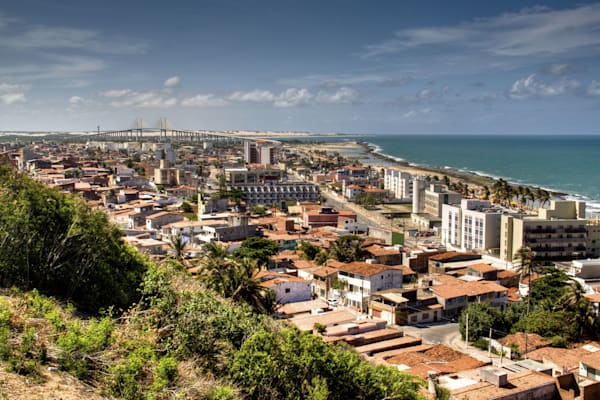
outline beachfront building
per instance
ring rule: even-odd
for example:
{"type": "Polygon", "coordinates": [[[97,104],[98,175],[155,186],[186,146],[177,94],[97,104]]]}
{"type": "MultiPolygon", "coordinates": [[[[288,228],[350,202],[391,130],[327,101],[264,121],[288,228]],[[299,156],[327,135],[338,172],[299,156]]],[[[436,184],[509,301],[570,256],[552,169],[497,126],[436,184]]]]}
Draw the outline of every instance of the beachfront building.
{"type": "Polygon", "coordinates": [[[425,205],[425,191],[427,186],[427,182],[423,179],[425,178],[419,176],[413,179],[412,192],[412,213],[417,214],[424,213],[425,205]]]}
{"type": "Polygon", "coordinates": [[[538,216],[509,215],[502,215],[500,233],[500,258],[509,261],[513,261],[518,250],[526,246],[535,251],[537,260],[571,260],[585,257],[587,241],[587,222],[585,218],[585,202],[566,200],[552,200],[548,209],[540,208],[538,216]]]}
{"type": "Polygon", "coordinates": [[[593,258],[600,257],[600,219],[596,218],[588,220],[586,225],[587,235],[586,252],[586,256],[593,258]]]}
{"type": "Polygon", "coordinates": [[[367,183],[369,177],[368,168],[361,166],[354,166],[350,165],[342,168],[336,171],[335,175],[335,179],[337,182],[346,181],[350,181],[358,183],[367,183]]]}
{"type": "Polygon", "coordinates": [[[488,201],[473,199],[462,199],[460,205],[442,204],[442,228],[441,235],[443,244],[466,251],[477,250],[498,249],[500,246],[500,224],[501,216],[508,211],[497,206],[493,205],[488,201]]]}
{"type": "Polygon", "coordinates": [[[411,199],[413,191],[413,178],[411,174],[392,168],[385,168],[384,173],[384,189],[388,190],[396,199],[411,199]]]}
{"type": "Polygon", "coordinates": [[[442,206],[445,204],[460,204],[462,197],[460,193],[453,192],[446,190],[445,186],[438,184],[431,184],[428,189],[425,189],[424,194],[424,208],[423,212],[437,217],[441,217],[442,211],[442,206]]]}

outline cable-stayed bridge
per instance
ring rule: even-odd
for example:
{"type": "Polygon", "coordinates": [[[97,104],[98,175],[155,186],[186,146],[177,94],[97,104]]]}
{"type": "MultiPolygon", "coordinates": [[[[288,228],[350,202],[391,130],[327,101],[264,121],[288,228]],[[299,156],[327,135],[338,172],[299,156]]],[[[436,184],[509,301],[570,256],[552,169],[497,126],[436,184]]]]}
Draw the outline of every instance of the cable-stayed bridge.
{"type": "Polygon", "coordinates": [[[103,141],[147,141],[170,142],[189,142],[222,141],[234,142],[247,141],[253,141],[258,138],[243,136],[235,133],[210,131],[204,130],[188,130],[175,128],[167,118],[162,118],[155,124],[151,126],[142,119],[138,117],[127,129],[117,130],[98,131],[98,133],[88,136],[88,139],[103,141]]]}

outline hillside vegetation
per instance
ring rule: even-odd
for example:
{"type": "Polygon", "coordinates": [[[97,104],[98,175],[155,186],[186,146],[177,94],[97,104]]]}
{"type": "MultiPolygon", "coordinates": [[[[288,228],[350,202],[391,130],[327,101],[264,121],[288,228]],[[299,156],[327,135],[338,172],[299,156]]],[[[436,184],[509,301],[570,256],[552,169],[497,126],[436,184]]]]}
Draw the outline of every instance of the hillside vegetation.
{"type": "MultiPolygon", "coordinates": [[[[224,298],[206,287],[205,283],[190,276],[175,257],[154,265],[120,241],[118,230],[110,225],[101,213],[87,209],[80,199],[51,190],[3,167],[0,177],[0,281],[5,288],[0,297],[0,368],[27,378],[19,383],[37,389],[57,379],[73,393],[73,398],[92,389],[93,395],[129,399],[175,399],[180,398],[221,399],[419,399],[422,382],[395,369],[366,363],[347,346],[326,344],[316,336],[301,332],[256,311],[241,298],[224,298]],[[78,383],[69,384],[71,376],[78,379],[78,383]],[[58,372],[49,371],[47,367],[56,367],[58,372]]],[[[0,395],[9,398],[18,383],[0,383],[0,395]]],[[[57,397],[70,398],[61,392],[57,397]]]]}

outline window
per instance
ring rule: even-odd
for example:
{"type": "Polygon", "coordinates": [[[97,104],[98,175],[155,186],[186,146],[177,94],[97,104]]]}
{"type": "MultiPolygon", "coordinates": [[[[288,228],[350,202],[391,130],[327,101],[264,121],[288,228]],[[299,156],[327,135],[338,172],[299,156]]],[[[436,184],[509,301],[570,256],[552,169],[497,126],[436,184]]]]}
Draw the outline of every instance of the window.
{"type": "Polygon", "coordinates": [[[291,289],[289,288],[285,288],[285,293],[290,293],[291,291],[291,289]]]}

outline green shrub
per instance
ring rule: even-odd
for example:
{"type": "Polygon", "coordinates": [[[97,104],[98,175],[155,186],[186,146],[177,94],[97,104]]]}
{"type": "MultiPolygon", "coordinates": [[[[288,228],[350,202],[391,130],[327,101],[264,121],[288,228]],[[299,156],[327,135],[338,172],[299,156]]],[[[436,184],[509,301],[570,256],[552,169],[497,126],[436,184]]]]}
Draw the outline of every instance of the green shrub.
{"type": "Polygon", "coordinates": [[[177,361],[172,357],[167,356],[160,359],[156,364],[153,372],[154,380],[152,385],[150,389],[154,392],[160,392],[169,387],[173,385],[176,380],[178,375],[177,366],[177,361]]]}
{"type": "Polygon", "coordinates": [[[489,343],[488,339],[483,338],[479,338],[474,342],[472,342],[472,345],[477,348],[488,351],[489,343]]]}
{"type": "Polygon", "coordinates": [[[10,329],[10,308],[8,302],[3,299],[0,299],[0,360],[6,361],[10,358],[12,351],[12,347],[10,343],[11,332],[10,329]]]}
{"type": "Polygon", "coordinates": [[[551,346],[554,347],[566,348],[568,344],[568,339],[563,336],[553,336],[551,339],[551,346]]]}
{"type": "Polygon", "coordinates": [[[27,376],[37,382],[43,382],[44,380],[39,370],[42,361],[44,361],[46,356],[46,351],[44,346],[38,346],[36,332],[34,328],[27,328],[23,333],[19,345],[11,353],[8,358],[8,371],[27,376]]]}
{"type": "MultiPolygon", "coordinates": [[[[155,359],[155,355],[154,350],[151,345],[147,343],[143,343],[140,347],[133,349],[128,355],[126,359],[110,368],[109,373],[111,377],[109,380],[109,388],[112,395],[123,398],[135,400],[142,399],[145,391],[143,383],[146,381],[151,367],[155,359]]],[[[153,397],[151,393],[147,393],[149,397],[153,397]]]]}
{"type": "Polygon", "coordinates": [[[207,396],[207,400],[232,400],[236,398],[236,393],[234,389],[228,386],[217,386],[212,388],[209,392],[207,396]]]}
{"type": "Polygon", "coordinates": [[[88,378],[91,374],[92,359],[90,356],[100,352],[108,347],[112,340],[112,334],[114,327],[113,321],[109,317],[105,317],[99,320],[93,318],[86,326],[80,321],[71,322],[67,327],[65,332],[59,336],[56,342],[61,351],[58,361],[63,368],[72,374],[79,378],[88,378]]]}

